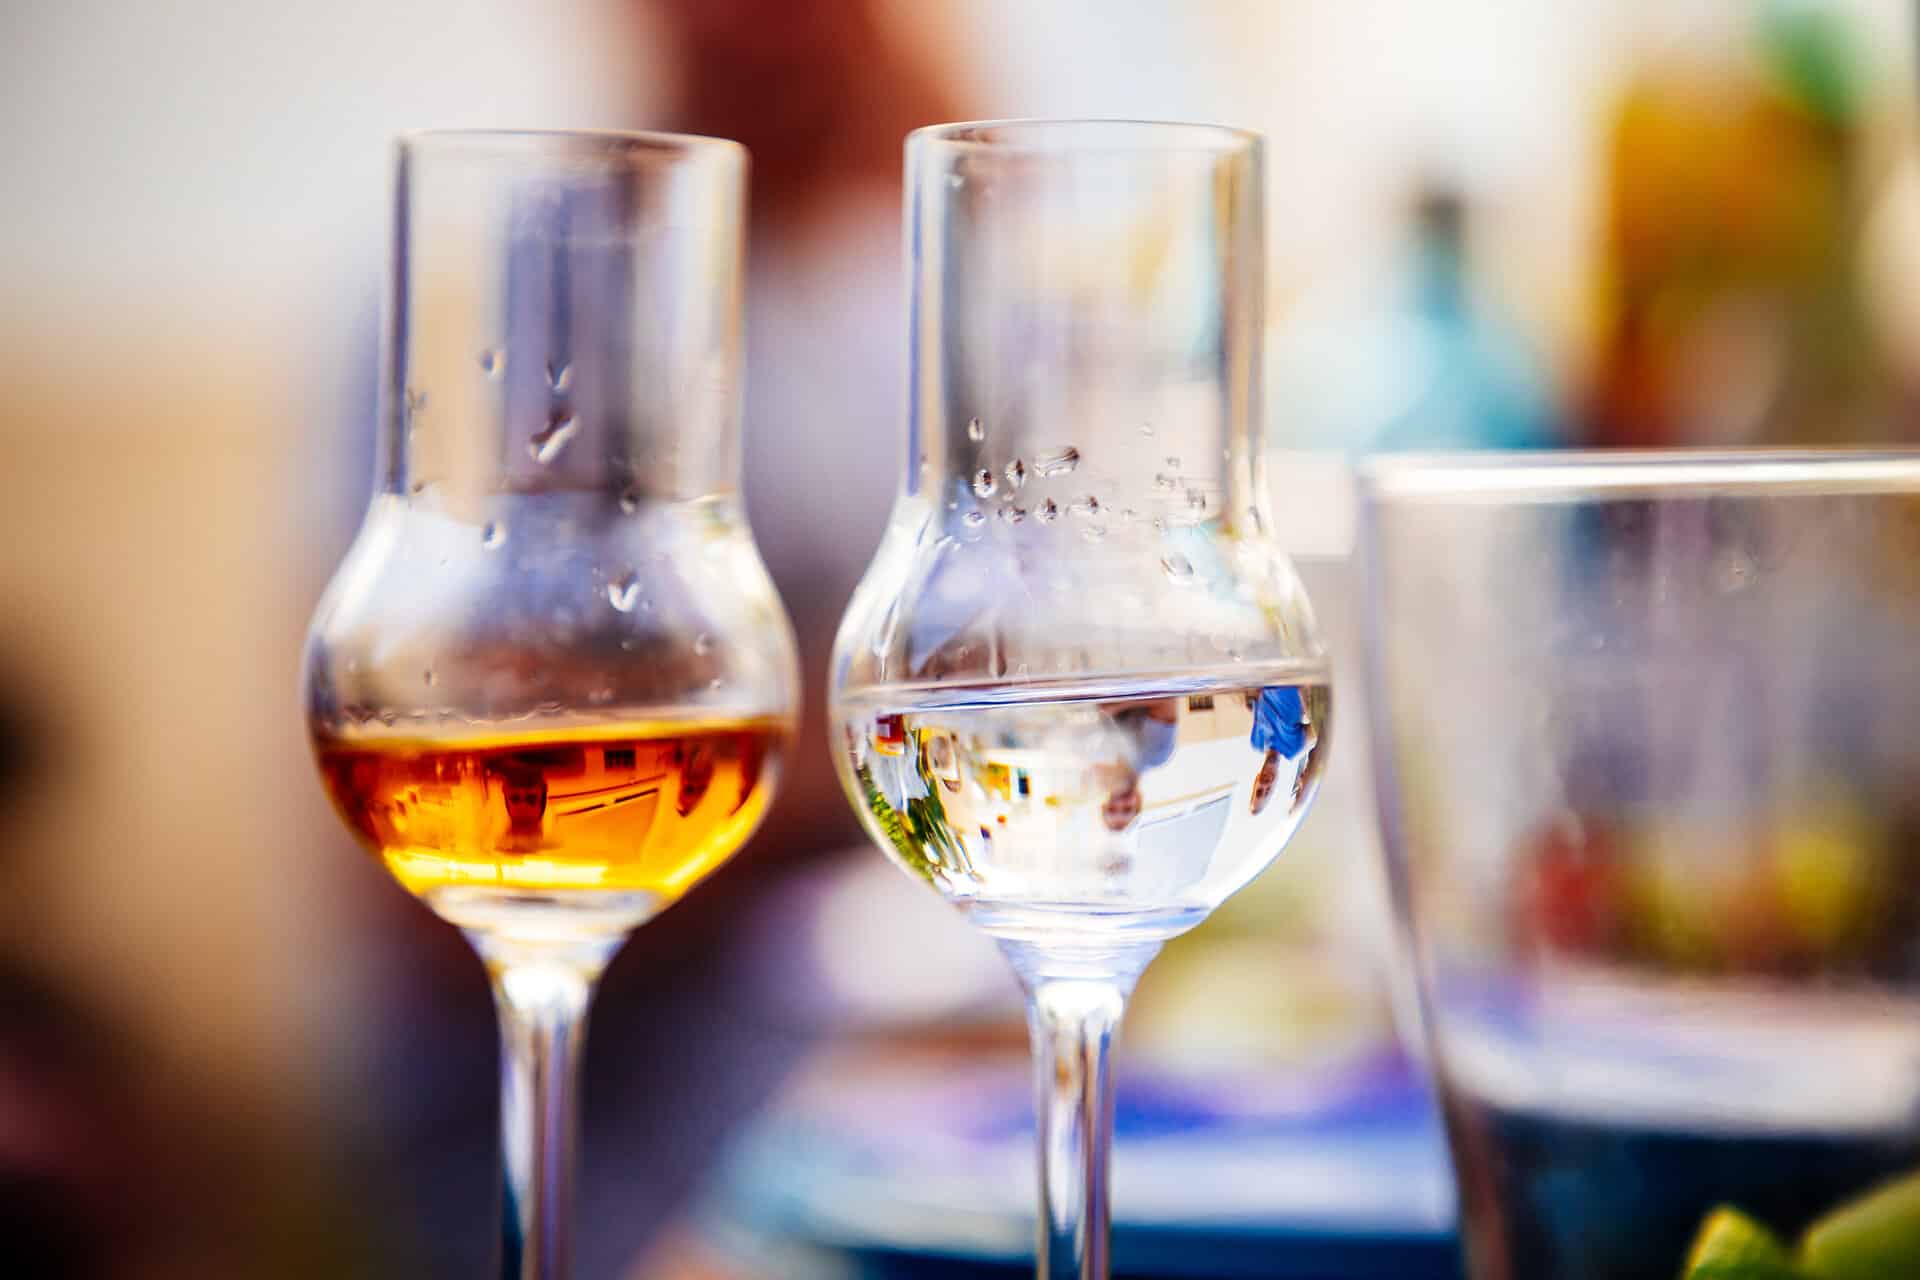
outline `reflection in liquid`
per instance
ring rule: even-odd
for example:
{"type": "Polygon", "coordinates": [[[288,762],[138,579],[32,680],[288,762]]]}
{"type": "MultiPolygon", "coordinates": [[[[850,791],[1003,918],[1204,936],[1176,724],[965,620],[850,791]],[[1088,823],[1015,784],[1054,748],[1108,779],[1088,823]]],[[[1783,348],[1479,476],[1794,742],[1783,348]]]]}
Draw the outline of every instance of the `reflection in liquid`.
{"type": "Polygon", "coordinates": [[[848,761],[874,830],[903,863],[962,900],[1097,905],[1100,910],[1179,911],[1215,903],[1260,869],[1285,842],[1310,801],[1325,753],[1319,749],[1328,707],[1324,689],[1295,681],[1235,683],[1200,692],[933,706],[923,710],[871,703],[844,708],[848,761]],[[1292,800],[1283,806],[1269,803],[1284,781],[1292,800]]]}

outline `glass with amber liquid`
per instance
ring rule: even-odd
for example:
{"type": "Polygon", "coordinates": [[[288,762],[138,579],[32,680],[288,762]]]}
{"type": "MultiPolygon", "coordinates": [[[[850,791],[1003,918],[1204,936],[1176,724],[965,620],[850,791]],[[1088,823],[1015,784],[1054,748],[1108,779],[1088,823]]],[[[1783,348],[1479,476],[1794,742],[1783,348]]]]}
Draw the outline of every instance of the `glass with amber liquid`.
{"type": "Polygon", "coordinates": [[[566,1274],[576,1072],[586,1009],[596,977],[625,937],[738,851],[762,818],[789,744],[798,691],[792,635],[737,502],[741,232],[747,157],[731,142],[666,135],[449,133],[410,136],[398,145],[393,288],[387,321],[379,473],[366,521],[316,613],[307,652],[306,703],[320,773],[343,819],[404,887],[469,936],[492,976],[501,1023],[506,1207],[500,1275],[521,1280],[556,1280],[566,1274]]]}

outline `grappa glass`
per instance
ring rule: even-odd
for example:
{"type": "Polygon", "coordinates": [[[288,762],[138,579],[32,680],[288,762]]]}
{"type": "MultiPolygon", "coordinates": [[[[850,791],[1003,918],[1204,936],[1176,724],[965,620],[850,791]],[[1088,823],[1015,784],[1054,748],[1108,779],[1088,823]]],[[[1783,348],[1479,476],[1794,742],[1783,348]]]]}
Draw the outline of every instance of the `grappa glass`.
{"type": "Polygon", "coordinates": [[[1364,476],[1370,690],[1384,850],[1458,1176],[1469,1271],[1477,1279],[1655,1280],[1732,1275],[1920,1276],[1920,899],[1920,455],[1670,452],[1380,460],[1364,476]]]}
{"type": "Polygon", "coordinates": [[[1094,1278],[1108,1275],[1109,1049],[1131,987],[1163,942],[1197,924],[1276,856],[1306,812],[1328,749],[1328,674],[1305,598],[1269,529],[1259,399],[1264,278],[1261,139],[1233,129],[1181,124],[1058,121],[963,124],[916,131],[906,144],[910,372],[905,475],[889,527],[842,625],[831,672],[837,755],[848,794],[883,850],[961,908],[1002,946],[1028,993],[1036,1068],[1040,1164],[1039,1275],[1094,1278]]]}
{"type": "Polygon", "coordinates": [[[796,713],[797,673],[791,632],[737,501],[744,150],[731,142],[660,134],[424,133],[398,143],[392,286],[386,320],[378,477],[364,525],[315,614],[306,657],[306,705],[320,769],[340,814],[405,887],[468,935],[491,974],[502,1030],[505,1191],[502,1276],[554,1280],[566,1274],[576,1078],[586,1007],[599,972],[629,932],[679,897],[747,840],[766,809],[796,713]]]}

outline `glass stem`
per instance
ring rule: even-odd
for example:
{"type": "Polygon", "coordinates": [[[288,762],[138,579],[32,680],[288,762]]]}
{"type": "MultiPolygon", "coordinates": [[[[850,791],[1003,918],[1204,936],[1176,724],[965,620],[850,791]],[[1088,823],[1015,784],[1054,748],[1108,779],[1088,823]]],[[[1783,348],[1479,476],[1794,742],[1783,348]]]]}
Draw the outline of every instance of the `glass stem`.
{"type": "Polygon", "coordinates": [[[1039,1206],[1036,1264],[1037,1280],[1108,1280],[1110,1268],[1110,1213],[1109,1176],[1114,1107],[1110,1054],[1129,996],[1140,972],[1157,947],[1128,954],[1121,965],[1088,970],[1076,964],[1061,972],[1029,955],[1014,956],[1028,995],[1028,1014],[1035,1066],[1039,1206]]]}
{"type": "Polygon", "coordinates": [[[570,1266],[572,1200],[579,1070],[588,1005],[600,968],[582,966],[574,957],[517,959],[493,966],[493,985],[501,1033],[501,1118],[505,1177],[500,1275],[503,1280],[565,1280],[570,1266]]]}

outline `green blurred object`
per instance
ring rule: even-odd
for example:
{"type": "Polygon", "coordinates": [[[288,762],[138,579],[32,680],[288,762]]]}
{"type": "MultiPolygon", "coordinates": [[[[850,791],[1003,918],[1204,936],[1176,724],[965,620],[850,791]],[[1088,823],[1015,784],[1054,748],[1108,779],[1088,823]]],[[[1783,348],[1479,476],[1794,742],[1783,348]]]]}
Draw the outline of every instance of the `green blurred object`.
{"type": "Polygon", "coordinates": [[[1682,1280],[1803,1280],[1804,1273],[1796,1268],[1783,1245],[1767,1228],[1735,1208],[1723,1206],[1714,1210],[1702,1225],[1682,1272],[1682,1280]]]}
{"type": "Polygon", "coordinates": [[[1808,1229],[1801,1244],[1800,1261],[1806,1273],[1822,1280],[1903,1280],[1920,1275],[1920,1174],[1914,1174],[1889,1184],[1828,1214],[1808,1229]]]}

